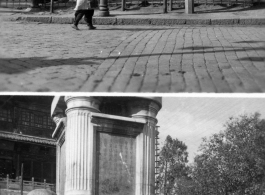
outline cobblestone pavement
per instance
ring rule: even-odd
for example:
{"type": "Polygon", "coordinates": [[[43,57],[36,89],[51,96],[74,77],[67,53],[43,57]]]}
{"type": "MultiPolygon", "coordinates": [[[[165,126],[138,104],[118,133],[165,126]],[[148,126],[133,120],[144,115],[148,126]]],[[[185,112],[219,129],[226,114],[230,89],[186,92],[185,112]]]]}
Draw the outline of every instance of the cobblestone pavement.
{"type": "Polygon", "coordinates": [[[233,27],[217,26],[192,26],[160,27],[154,26],[98,26],[98,30],[88,31],[84,25],[80,25],[81,31],[72,30],[70,25],[14,22],[0,22],[0,91],[36,91],[40,92],[53,91],[60,91],[129,92],[265,92],[265,26],[254,27],[238,26],[233,27]]]}

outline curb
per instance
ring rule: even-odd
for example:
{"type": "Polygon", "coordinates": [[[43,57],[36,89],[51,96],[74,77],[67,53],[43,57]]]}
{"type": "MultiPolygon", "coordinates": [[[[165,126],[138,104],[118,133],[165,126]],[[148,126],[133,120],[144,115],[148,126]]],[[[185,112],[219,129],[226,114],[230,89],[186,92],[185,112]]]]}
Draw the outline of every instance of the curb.
{"type": "MultiPolygon", "coordinates": [[[[96,25],[151,25],[164,26],[187,25],[265,25],[265,18],[251,18],[229,19],[176,19],[154,18],[127,18],[105,17],[94,17],[92,22],[96,25]]],[[[60,17],[44,16],[40,17],[30,16],[20,16],[18,17],[7,17],[6,20],[11,21],[17,21],[38,22],[45,23],[66,24],[73,24],[73,17],[60,17]]],[[[83,19],[80,23],[85,23],[83,19]]]]}

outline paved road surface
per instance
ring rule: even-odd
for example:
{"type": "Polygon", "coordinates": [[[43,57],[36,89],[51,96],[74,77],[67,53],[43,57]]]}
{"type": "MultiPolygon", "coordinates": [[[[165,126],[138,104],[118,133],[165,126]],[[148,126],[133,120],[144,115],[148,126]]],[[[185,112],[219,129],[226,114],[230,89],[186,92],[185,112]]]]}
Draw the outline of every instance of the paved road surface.
{"type": "Polygon", "coordinates": [[[53,91],[59,92],[64,91],[125,92],[265,92],[265,26],[250,27],[240,26],[236,27],[214,26],[187,26],[165,27],[150,26],[146,27],[140,26],[98,26],[98,30],[92,31],[87,30],[85,25],[80,25],[81,31],[74,31],[69,25],[16,22],[0,22],[0,91],[36,91],[40,92],[53,91]]]}

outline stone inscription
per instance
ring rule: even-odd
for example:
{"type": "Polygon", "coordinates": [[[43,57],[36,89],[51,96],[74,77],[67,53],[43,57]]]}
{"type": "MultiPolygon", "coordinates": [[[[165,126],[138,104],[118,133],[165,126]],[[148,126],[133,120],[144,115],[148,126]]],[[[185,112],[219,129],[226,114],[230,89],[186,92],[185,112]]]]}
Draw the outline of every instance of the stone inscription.
{"type": "Polygon", "coordinates": [[[114,135],[112,135],[105,133],[99,133],[99,146],[98,150],[99,158],[99,195],[125,195],[123,194],[130,195],[135,195],[135,166],[136,162],[135,157],[135,153],[136,149],[135,144],[135,138],[126,137],[114,135]]]}

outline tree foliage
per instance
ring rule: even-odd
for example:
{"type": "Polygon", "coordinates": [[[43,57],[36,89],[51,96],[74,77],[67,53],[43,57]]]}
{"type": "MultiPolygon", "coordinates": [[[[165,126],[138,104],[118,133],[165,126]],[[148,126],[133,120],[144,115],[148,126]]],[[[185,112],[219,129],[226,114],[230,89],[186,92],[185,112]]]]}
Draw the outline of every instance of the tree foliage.
{"type": "Polygon", "coordinates": [[[233,118],[231,117],[225,126],[226,130],[217,134],[212,135],[209,139],[204,138],[199,150],[200,154],[195,157],[194,163],[191,167],[190,173],[195,185],[196,194],[227,195],[261,195],[264,187],[265,177],[265,121],[260,119],[260,114],[256,113],[252,115],[244,115],[237,118],[233,118]]]}
{"type": "Polygon", "coordinates": [[[157,177],[158,182],[158,186],[160,193],[165,195],[172,194],[176,194],[176,192],[181,190],[181,185],[185,185],[186,182],[181,178],[185,178],[187,175],[187,167],[186,165],[188,161],[187,159],[188,157],[187,147],[183,142],[178,140],[179,139],[172,139],[172,137],[171,136],[167,136],[164,145],[161,150],[160,155],[160,163],[159,174],[157,177]],[[180,183],[185,183],[183,184],[180,183]]]}

